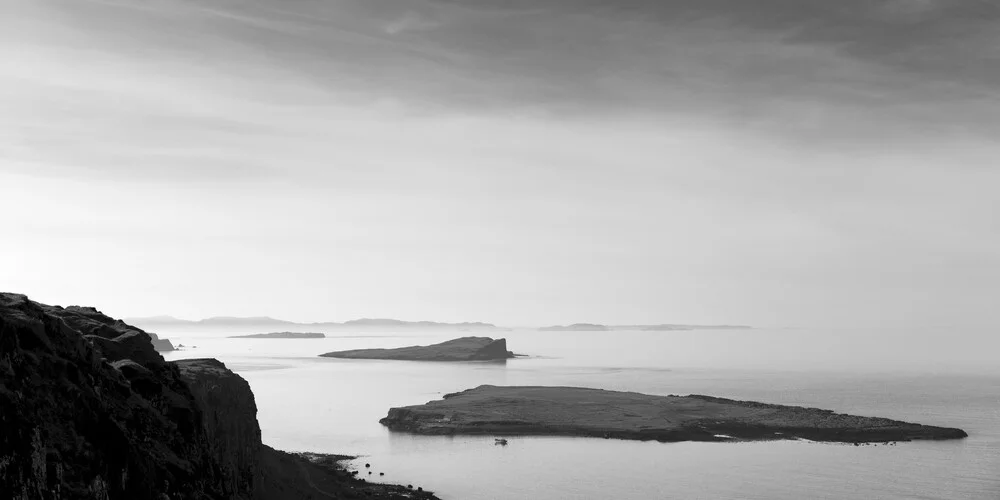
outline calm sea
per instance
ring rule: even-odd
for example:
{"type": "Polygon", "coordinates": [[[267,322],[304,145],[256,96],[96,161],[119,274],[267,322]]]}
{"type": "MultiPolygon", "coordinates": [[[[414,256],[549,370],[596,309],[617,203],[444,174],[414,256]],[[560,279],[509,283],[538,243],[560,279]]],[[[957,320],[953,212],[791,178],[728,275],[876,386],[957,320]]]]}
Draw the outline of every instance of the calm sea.
{"type": "Polygon", "coordinates": [[[329,334],[327,339],[301,340],[229,339],[220,333],[159,332],[176,342],[198,347],[166,355],[167,359],[215,356],[249,381],[255,393],[264,442],[279,449],[360,455],[359,463],[372,463],[372,479],[424,487],[449,500],[534,499],[1000,499],[1000,341],[988,332],[951,331],[769,330],[670,332],[542,332],[518,329],[488,334],[507,337],[511,350],[531,356],[502,364],[368,361],[319,358],[315,355],[334,350],[434,343],[461,335],[451,332],[329,334]],[[495,446],[492,437],[427,437],[390,433],[377,422],[391,406],[418,404],[480,384],[581,386],[666,395],[696,393],[785,404],[816,406],[843,412],[964,428],[971,436],[961,441],[900,443],[896,446],[860,447],[802,442],[728,443],[648,443],[599,439],[512,437],[507,447],[495,446]]]}

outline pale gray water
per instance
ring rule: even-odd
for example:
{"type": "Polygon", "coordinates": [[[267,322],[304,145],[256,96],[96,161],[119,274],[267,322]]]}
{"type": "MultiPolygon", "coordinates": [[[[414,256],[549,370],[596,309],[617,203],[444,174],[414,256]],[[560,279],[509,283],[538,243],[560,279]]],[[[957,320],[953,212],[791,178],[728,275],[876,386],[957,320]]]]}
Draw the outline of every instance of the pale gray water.
{"type": "Polygon", "coordinates": [[[308,340],[227,339],[218,333],[163,333],[174,341],[199,347],[166,355],[167,359],[217,357],[248,380],[255,392],[264,442],[281,449],[362,455],[386,481],[424,486],[448,500],[523,499],[655,498],[864,499],[1000,499],[1000,369],[995,364],[997,342],[983,332],[894,332],[780,330],[665,332],[543,332],[517,330],[490,334],[507,337],[512,350],[534,356],[502,364],[369,361],[317,358],[316,354],[339,349],[427,344],[458,336],[455,332],[388,334],[308,340]],[[378,422],[390,406],[417,404],[481,384],[514,385],[572,385],[659,394],[699,393],[777,403],[815,406],[846,412],[964,428],[971,436],[961,441],[901,443],[896,446],[862,447],[796,442],[723,444],[638,442],[573,438],[511,438],[509,447],[494,446],[492,437],[422,437],[387,432],[378,422]]]}

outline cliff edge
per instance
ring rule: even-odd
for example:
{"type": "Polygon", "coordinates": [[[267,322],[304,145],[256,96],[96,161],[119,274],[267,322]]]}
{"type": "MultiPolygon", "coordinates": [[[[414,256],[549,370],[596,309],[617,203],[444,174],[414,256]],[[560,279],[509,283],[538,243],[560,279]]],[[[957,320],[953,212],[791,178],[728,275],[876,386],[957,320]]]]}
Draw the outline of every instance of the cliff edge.
{"type": "Polygon", "coordinates": [[[94,308],[50,306],[33,302],[23,295],[0,293],[0,490],[9,498],[20,500],[94,499],[99,500],[260,500],[328,498],[434,498],[429,492],[411,493],[397,486],[364,484],[332,463],[319,466],[315,461],[262,446],[253,395],[247,382],[214,359],[166,362],[154,348],[152,337],[142,330],[109,317],[94,308]]]}

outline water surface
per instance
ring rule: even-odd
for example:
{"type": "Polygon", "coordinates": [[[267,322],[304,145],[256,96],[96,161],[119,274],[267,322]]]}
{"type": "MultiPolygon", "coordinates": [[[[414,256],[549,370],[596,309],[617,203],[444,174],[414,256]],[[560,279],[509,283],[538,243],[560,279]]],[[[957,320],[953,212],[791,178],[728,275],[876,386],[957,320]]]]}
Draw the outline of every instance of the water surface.
{"type": "Polygon", "coordinates": [[[668,332],[540,332],[523,329],[489,334],[508,337],[510,349],[532,356],[503,363],[442,363],[322,359],[315,355],[334,350],[434,343],[458,336],[455,332],[339,333],[325,339],[229,339],[218,333],[161,332],[175,342],[198,347],[166,355],[168,359],[215,356],[248,380],[255,393],[264,442],[279,449],[354,454],[374,466],[372,479],[423,486],[447,500],[616,498],[795,499],[987,499],[1000,498],[1000,371],[992,364],[996,346],[981,332],[915,332],[827,331],[771,330],[668,332]],[[507,447],[495,446],[491,436],[463,437],[415,436],[389,432],[377,422],[391,406],[418,404],[480,384],[581,386],[665,395],[695,393],[784,404],[802,405],[965,429],[971,436],[965,440],[862,447],[802,442],[726,443],[663,443],[556,437],[511,437],[507,447]]]}

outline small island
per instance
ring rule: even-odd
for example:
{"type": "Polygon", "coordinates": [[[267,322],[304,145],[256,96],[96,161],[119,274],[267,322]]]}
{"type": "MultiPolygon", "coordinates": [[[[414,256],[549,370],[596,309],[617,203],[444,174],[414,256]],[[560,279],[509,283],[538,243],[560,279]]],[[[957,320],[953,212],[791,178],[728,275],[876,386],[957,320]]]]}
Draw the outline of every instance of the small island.
{"type": "Polygon", "coordinates": [[[579,436],[667,442],[807,439],[814,441],[860,443],[895,441],[955,439],[968,437],[962,429],[929,426],[880,418],[839,414],[829,410],[733,400],[701,395],[679,396],[656,396],[637,393],[566,387],[515,386],[505,387],[485,385],[446,396],[442,399],[415,406],[392,408],[380,422],[391,430],[430,435],[536,435],[579,436]]]}
{"type": "Polygon", "coordinates": [[[227,338],[254,338],[277,339],[309,339],[326,338],[325,334],[321,333],[303,332],[274,332],[270,333],[265,333],[245,335],[233,336],[227,338]]]}
{"type": "Polygon", "coordinates": [[[413,346],[390,349],[366,349],[330,352],[319,356],[324,357],[354,359],[404,360],[417,361],[475,361],[504,360],[515,357],[513,353],[507,350],[506,339],[494,339],[487,337],[463,337],[437,344],[426,346],[413,346]]]}

